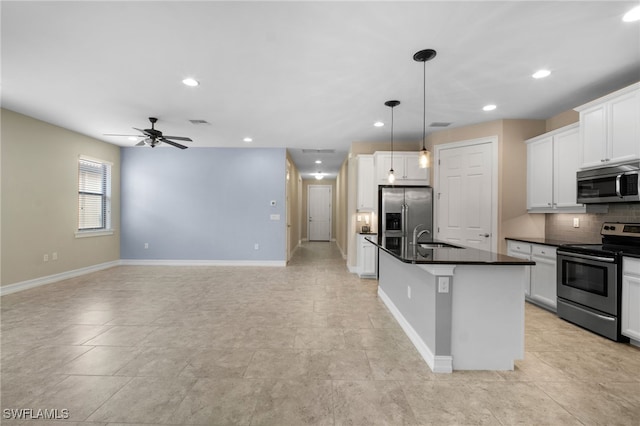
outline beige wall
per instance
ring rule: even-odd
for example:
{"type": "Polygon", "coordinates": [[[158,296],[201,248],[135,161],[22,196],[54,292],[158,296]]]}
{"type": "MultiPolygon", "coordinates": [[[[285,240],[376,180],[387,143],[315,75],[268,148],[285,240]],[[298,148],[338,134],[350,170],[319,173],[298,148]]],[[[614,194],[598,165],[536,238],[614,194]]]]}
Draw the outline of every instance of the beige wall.
{"type": "Polygon", "coordinates": [[[302,179],[302,213],[301,218],[302,222],[302,230],[301,232],[303,241],[308,239],[308,187],[314,185],[323,185],[332,187],[332,198],[331,203],[332,207],[331,218],[332,225],[331,226],[331,238],[334,239],[336,238],[336,183],[336,179],[324,179],[320,180],[314,179],[302,179]]]}
{"type": "Polygon", "coordinates": [[[579,121],[579,113],[573,110],[569,110],[564,112],[550,118],[546,120],[545,127],[545,133],[549,132],[568,125],[575,123],[579,121]]]}
{"type": "Polygon", "coordinates": [[[448,129],[430,134],[427,139],[429,146],[494,136],[498,138],[498,251],[506,254],[506,242],[504,238],[508,236],[521,236],[540,237],[544,236],[544,217],[528,214],[526,210],[526,147],[524,140],[536,136],[545,132],[545,122],[541,120],[498,120],[487,122],[461,128],[448,129]]]}
{"type": "Polygon", "coordinates": [[[345,259],[347,256],[347,237],[348,219],[347,211],[348,189],[348,161],[346,158],[341,167],[336,180],[336,215],[335,219],[336,233],[336,243],[345,259]]]}
{"type": "Polygon", "coordinates": [[[302,179],[299,172],[290,156],[287,150],[287,181],[286,185],[287,199],[287,223],[289,235],[289,255],[293,254],[302,240],[301,232],[301,211],[302,199],[302,179]]]}
{"type": "Polygon", "coordinates": [[[118,260],[120,256],[120,151],[119,147],[4,109],[1,117],[2,161],[1,176],[1,247],[1,285],[7,285],[118,260]],[[81,154],[112,162],[112,225],[116,232],[110,236],[75,238],[77,223],[78,158],[81,154]],[[58,261],[51,260],[52,252],[58,252],[58,261]],[[50,259],[47,263],[43,261],[44,254],[48,254],[50,259]]]}

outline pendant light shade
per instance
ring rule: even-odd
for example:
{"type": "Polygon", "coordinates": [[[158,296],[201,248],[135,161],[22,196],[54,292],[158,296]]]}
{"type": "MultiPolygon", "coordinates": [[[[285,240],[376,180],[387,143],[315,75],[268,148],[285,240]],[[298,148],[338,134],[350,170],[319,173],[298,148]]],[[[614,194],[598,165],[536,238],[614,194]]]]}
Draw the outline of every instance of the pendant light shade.
{"type": "Polygon", "coordinates": [[[422,146],[419,156],[419,168],[428,168],[431,162],[431,153],[426,148],[426,72],[426,62],[432,59],[436,56],[436,51],[432,49],[425,49],[415,53],[413,57],[415,61],[423,63],[423,123],[422,146]]]}
{"type": "Polygon", "coordinates": [[[385,105],[391,108],[391,160],[390,169],[388,173],[388,183],[392,185],[395,181],[395,176],[393,168],[393,135],[394,117],[393,110],[396,106],[400,104],[400,101],[395,100],[385,101],[385,105]]]}

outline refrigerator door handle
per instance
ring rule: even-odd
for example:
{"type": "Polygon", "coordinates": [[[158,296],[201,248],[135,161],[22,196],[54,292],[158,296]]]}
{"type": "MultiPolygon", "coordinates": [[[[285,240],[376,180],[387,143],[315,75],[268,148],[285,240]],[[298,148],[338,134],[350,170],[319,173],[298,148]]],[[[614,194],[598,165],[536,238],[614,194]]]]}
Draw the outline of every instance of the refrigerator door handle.
{"type": "Polygon", "coordinates": [[[409,208],[408,204],[404,203],[402,205],[401,215],[402,229],[402,235],[405,236],[407,235],[407,228],[408,212],[409,208]]]}

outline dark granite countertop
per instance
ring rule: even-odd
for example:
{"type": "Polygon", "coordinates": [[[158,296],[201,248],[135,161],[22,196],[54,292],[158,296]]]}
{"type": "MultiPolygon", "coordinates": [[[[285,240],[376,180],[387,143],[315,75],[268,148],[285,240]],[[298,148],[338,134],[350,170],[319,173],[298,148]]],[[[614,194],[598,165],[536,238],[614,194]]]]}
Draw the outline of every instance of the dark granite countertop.
{"type": "MultiPolygon", "coordinates": [[[[538,244],[559,247],[563,245],[572,244],[586,244],[584,243],[580,243],[573,241],[562,240],[547,238],[522,237],[521,237],[506,237],[505,240],[521,241],[519,242],[538,244]]],[[[600,241],[592,243],[595,244],[599,244],[600,241]]]]}
{"type": "Polygon", "coordinates": [[[377,233],[375,232],[359,232],[360,235],[377,235],[377,233]]]}
{"type": "MultiPolygon", "coordinates": [[[[521,259],[497,253],[470,248],[463,248],[459,249],[451,248],[444,248],[426,249],[419,247],[415,251],[411,242],[403,238],[398,248],[388,248],[383,245],[374,242],[366,238],[370,243],[375,245],[404,263],[423,264],[445,264],[468,265],[535,265],[535,262],[521,259]]],[[[439,241],[424,240],[419,243],[429,243],[433,242],[438,243],[439,241]]]]}

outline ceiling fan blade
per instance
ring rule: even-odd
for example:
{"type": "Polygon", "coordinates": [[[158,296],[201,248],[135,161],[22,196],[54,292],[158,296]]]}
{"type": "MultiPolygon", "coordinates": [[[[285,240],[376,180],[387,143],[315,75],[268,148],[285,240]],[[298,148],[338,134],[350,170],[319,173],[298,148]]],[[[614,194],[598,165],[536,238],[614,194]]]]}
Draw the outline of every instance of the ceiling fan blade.
{"type": "Polygon", "coordinates": [[[193,140],[187,137],[173,136],[169,136],[163,135],[163,138],[167,139],[171,139],[185,141],[191,141],[193,140]]]}
{"type": "Polygon", "coordinates": [[[149,136],[149,133],[146,131],[145,130],[133,127],[133,129],[134,129],[140,132],[144,135],[149,136]]]}
{"type": "Polygon", "coordinates": [[[187,149],[188,147],[175,142],[169,140],[164,137],[162,137],[158,139],[158,140],[163,142],[181,149],[187,149]]]}
{"type": "Polygon", "coordinates": [[[146,139],[139,142],[136,144],[134,145],[137,146],[142,146],[146,145],[146,140],[146,139]]]}
{"type": "Polygon", "coordinates": [[[116,134],[102,134],[105,136],[113,136],[130,137],[141,137],[144,135],[134,135],[116,134]]]}

